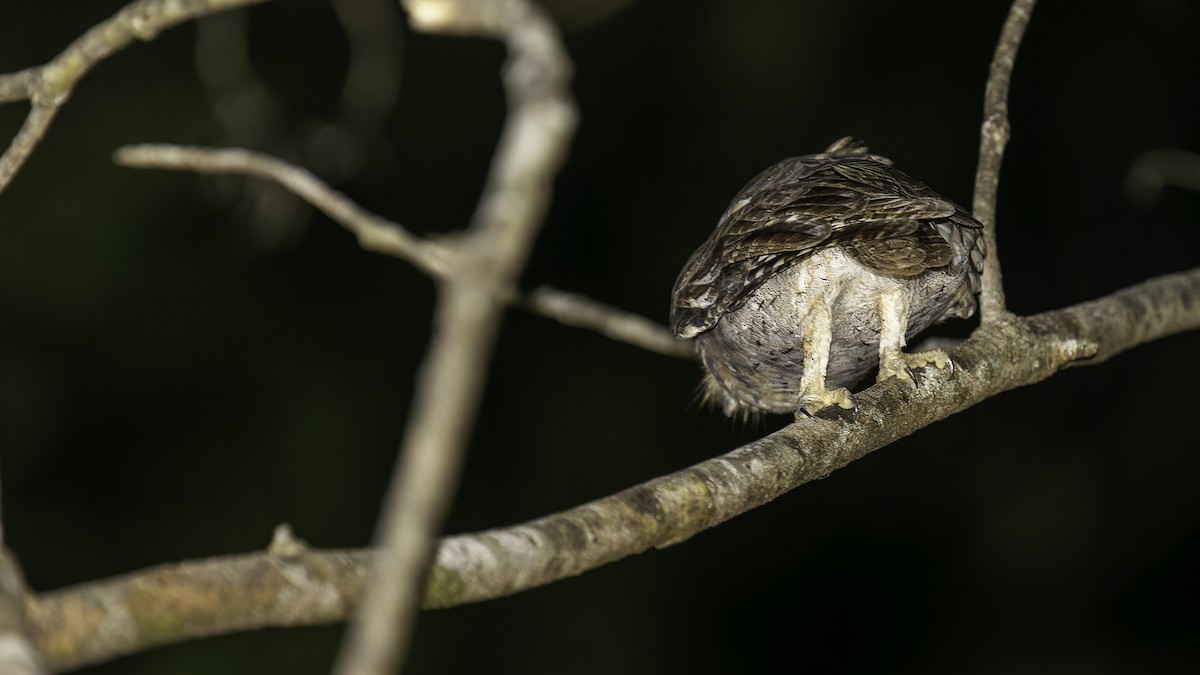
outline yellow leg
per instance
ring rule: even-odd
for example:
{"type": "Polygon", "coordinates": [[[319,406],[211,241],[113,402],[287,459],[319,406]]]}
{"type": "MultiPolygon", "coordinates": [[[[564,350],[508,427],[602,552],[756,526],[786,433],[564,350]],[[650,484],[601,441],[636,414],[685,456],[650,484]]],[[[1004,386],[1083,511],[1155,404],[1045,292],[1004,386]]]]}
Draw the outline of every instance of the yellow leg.
{"type": "Polygon", "coordinates": [[[815,302],[804,325],[802,345],[804,351],[803,370],[800,383],[799,410],[810,415],[828,407],[835,406],[849,410],[856,407],[849,391],[844,388],[827,390],[825,384],[832,334],[831,315],[828,305],[824,302],[815,302]]]}
{"type": "Polygon", "coordinates": [[[905,336],[908,320],[908,308],[901,291],[893,291],[880,296],[878,302],[881,325],[879,352],[879,372],[877,381],[893,378],[913,382],[912,370],[932,365],[941,368],[953,365],[949,357],[941,348],[912,354],[905,353],[901,350],[906,345],[905,336]]]}

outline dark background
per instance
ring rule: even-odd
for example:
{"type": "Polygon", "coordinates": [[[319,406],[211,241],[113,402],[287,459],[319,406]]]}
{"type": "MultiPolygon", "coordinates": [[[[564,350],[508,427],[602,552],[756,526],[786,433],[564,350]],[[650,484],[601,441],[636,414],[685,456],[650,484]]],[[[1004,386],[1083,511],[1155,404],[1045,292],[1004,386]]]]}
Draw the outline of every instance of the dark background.
{"type": "MultiPolygon", "coordinates": [[[[117,55],[86,77],[27,166],[0,199],[0,429],[6,534],[35,590],[48,590],[177,560],[259,549],[282,520],[319,548],[368,543],[429,333],[433,284],[405,263],[358,251],[351,235],[273,191],[247,181],[125,169],[110,163],[112,149],[133,141],[250,145],[306,164],[366,207],[423,233],[456,231],[469,221],[502,122],[501,47],[488,41],[414,35],[388,0],[358,0],[387,63],[399,64],[399,91],[383,76],[356,109],[341,97],[351,48],[328,2],[291,0],[248,12],[249,60],[265,89],[203,87],[196,73],[196,27],[186,25],[117,55]],[[242,110],[221,123],[214,110],[242,110]]],[[[682,545],[636,557],[520,596],[422,615],[407,673],[728,673],[733,672],[1172,673],[1200,668],[1200,508],[1196,334],[1161,339],[1098,367],[1071,370],[1037,386],[1001,395],[682,545]]],[[[547,283],[664,321],[675,274],[744,181],[772,163],[852,134],[955,201],[970,204],[984,77],[1008,2],[644,0],[604,16],[604,2],[561,2],[582,122],[524,285],[547,283]]],[[[1029,314],[1086,300],[1200,262],[1200,197],[1170,187],[1151,205],[1133,206],[1121,186],[1134,159],[1151,148],[1199,149],[1200,8],[1186,0],[1042,3],[1017,63],[1011,106],[1013,134],[1000,195],[1000,247],[1011,308],[1029,314]]],[[[784,417],[742,427],[692,403],[699,368],[518,312],[508,314],[448,532],[503,526],[575,505],[717,455],[786,423],[784,417]]],[[[340,626],[236,635],[165,648],[90,669],[89,673],[326,673],[340,640],[340,626]]],[[[0,72],[41,64],[122,2],[8,0],[0,11],[0,72]]],[[[11,137],[27,108],[0,107],[0,136],[11,137]]]]}

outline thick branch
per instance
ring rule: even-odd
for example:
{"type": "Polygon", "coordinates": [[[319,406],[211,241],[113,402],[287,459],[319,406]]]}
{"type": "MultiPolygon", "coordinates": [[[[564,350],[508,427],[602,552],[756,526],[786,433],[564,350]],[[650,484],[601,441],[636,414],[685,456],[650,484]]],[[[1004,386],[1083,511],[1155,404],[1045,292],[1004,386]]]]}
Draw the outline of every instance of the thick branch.
{"type": "Polygon", "coordinates": [[[984,118],[981,130],[980,150],[974,190],[973,214],[984,226],[984,240],[987,251],[984,267],[980,300],[982,323],[1004,320],[1007,313],[998,255],[996,232],[996,204],[1002,158],[1010,133],[1008,114],[1008,93],[1017,52],[1037,0],[1014,0],[997,44],[985,89],[984,118]]]}
{"type": "MultiPolygon", "coordinates": [[[[999,393],[1045,379],[1065,366],[1096,363],[1142,343],[1200,326],[1200,270],[1159,277],[1095,301],[1023,319],[1011,319],[982,328],[953,353],[961,367],[949,378],[940,371],[923,371],[916,391],[893,379],[855,395],[861,409],[854,424],[806,418],[725,455],[592,502],[516,526],[443,538],[425,591],[425,607],[445,607],[518,593],[654,548],[672,545],[769,501],[806,482],[819,478],[904,436],[999,393]]],[[[166,566],[46,594],[31,604],[29,613],[43,654],[51,668],[62,669],[98,662],[155,645],[251,628],[333,622],[343,619],[362,596],[368,551],[297,552],[284,567],[270,555],[243,556],[166,566]]]]}
{"type": "Polygon", "coordinates": [[[285,556],[268,553],[221,557],[157,567],[47,595],[29,602],[28,616],[45,662],[54,671],[69,670],[162,645],[201,637],[262,628],[321,624],[344,621],[363,598],[369,567],[369,555],[364,551],[323,551],[319,553],[298,552],[285,556]]]}
{"type": "Polygon", "coordinates": [[[33,105],[26,121],[0,159],[0,193],[6,188],[45,134],[58,109],[65,103],[76,84],[98,63],[137,40],[150,41],[164,30],[187,21],[228,9],[261,3],[268,0],[139,0],[128,5],[109,19],[95,26],[70,45],[57,57],[45,65],[0,76],[0,104],[25,100],[33,105]]]}
{"type": "Polygon", "coordinates": [[[1101,299],[1028,317],[1024,321],[1032,331],[1041,334],[1054,334],[1095,343],[1098,349],[1092,357],[1067,364],[1072,367],[1099,364],[1131,348],[1172,334],[1200,328],[1200,269],[1156,278],[1114,293],[1101,299]]]}

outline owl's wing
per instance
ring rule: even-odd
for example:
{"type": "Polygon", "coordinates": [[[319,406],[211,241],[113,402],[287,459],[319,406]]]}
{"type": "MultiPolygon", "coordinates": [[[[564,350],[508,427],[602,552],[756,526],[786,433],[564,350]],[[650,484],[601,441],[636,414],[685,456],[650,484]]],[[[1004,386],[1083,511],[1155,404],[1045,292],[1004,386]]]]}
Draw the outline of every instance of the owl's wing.
{"type": "Polygon", "coordinates": [[[950,246],[925,222],[949,217],[957,211],[952,203],[935,196],[913,194],[903,182],[912,180],[872,156],[825,160],[810,156],[784,160],[754,179],[735,198],[710,238],[693,256],[676,282],[672,312],[672,327],[677,336],[688,338],[711,328],[722,315],[739,307],[748,296],[768,279],[827,247],[850,244],[858,260],[884,273],[910,276],[947,263],[950,246]]]}
{"type": "Polygon", "coordinates": [[[856,259],[861,263],[879,272],[893,276],[910,277],[917,276],[930,269],[943,267],[950,263],[952,258],[951,244],[932,228],[927,227],[918,229],[912,233],[899,237],[855,240],[849,243],[849,247],[856,259]]]}

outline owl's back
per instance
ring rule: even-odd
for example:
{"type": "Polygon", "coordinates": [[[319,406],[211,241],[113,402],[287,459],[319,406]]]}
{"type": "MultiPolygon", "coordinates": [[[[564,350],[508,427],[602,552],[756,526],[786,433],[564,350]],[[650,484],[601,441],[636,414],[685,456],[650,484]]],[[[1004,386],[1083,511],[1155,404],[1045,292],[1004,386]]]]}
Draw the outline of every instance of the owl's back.
{"type": "Polygon", "coordinates": [[[947,313],[960,316],[973,314],[982,263],[982,226],[964,210],[892,166],[889,159],[869,153],[864,145],[845,137],[822,153],[785,159],[758,175],[738,193],[706,242],[692,255],[676,282],[672,297],[671,326],[677,337],[690,338],[709,330],[726,314],[739,308],[762,284],[822,250],[841,246],[864,266],[880,274],[898,277],[914,277],[936,268],[966,269],[970,285],[947,313]]]}

